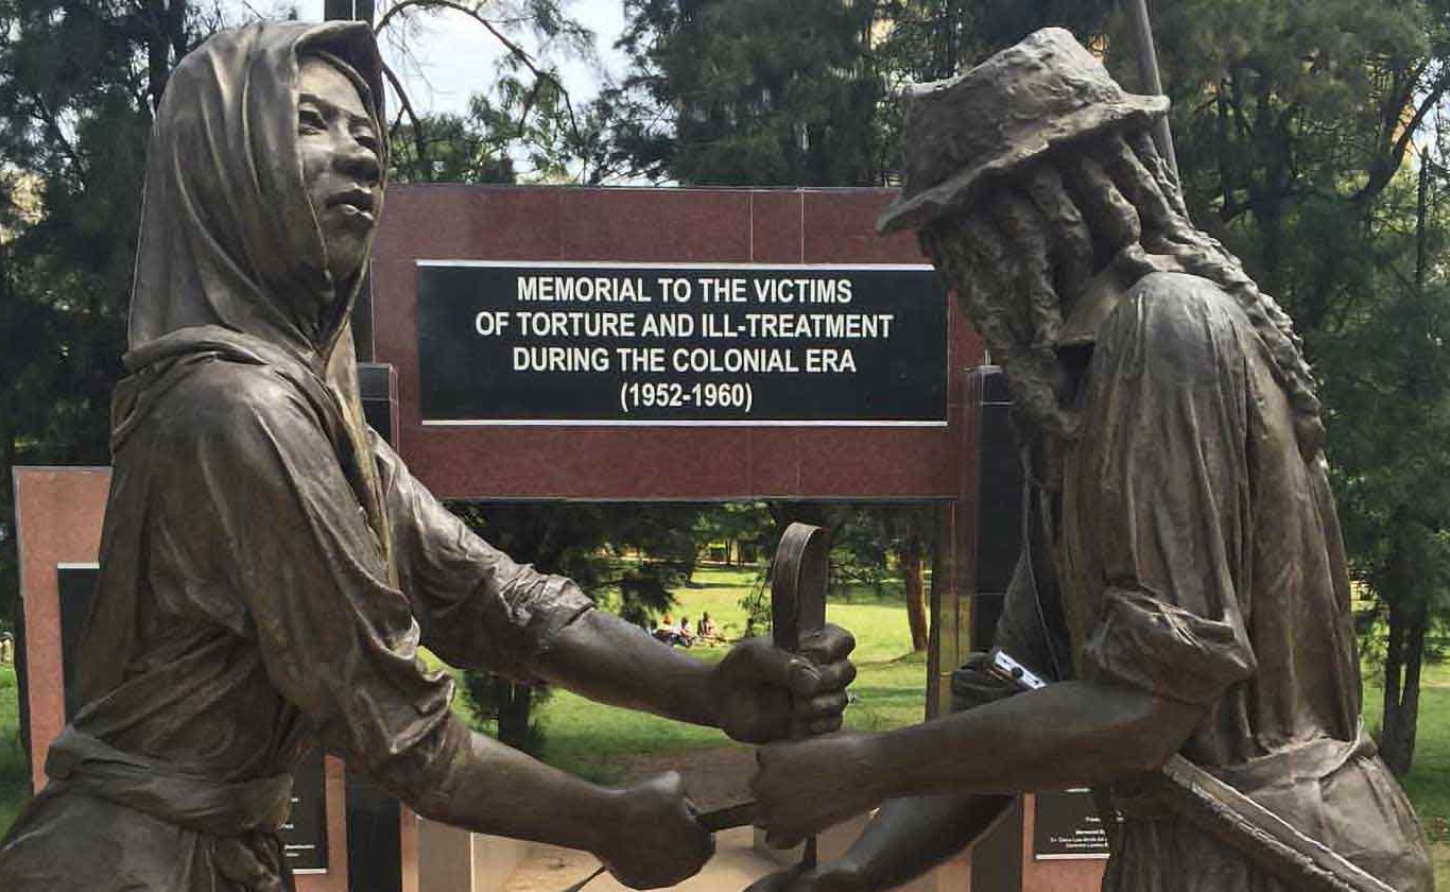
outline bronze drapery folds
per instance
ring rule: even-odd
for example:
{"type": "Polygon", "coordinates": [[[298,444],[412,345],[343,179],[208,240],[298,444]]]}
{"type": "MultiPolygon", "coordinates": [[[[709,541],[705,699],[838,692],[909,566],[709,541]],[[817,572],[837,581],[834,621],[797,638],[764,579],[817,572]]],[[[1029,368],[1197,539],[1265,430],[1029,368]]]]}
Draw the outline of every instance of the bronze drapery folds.
{"type": "Polygon", "coordinates": [[[1434,885],[1422,829],[1360,723],[1360,683],[1345,557],[1326,471],[1315,386],[1288,318],[1249,278],[1236,258],[1189,221],[1176,182],[1148,135],[1167,100],[1127,95],[1069,32],[1049,28],[955,79],[915,89],[908,114],[906,179],[901,196],[880,219],[883,230],[914,227],[1006,374],[1030,480],[1030,527],[996,643],[1054,684],[1023,694],[990,677],[978,656],[953,677],[960,711],[944,719],[888,734],[769,747],[755,785],[767,824],[786,839],[885,802],[863,839],[841,859],[798,876],[775,875],[760,886],[820,892],[887,888],[952,855],[990,824],[1008,801],[996,794],[1094,785],[1102,804],[1123,817],[1104,888],[1118,892],[1269,892],[1362,885],[1305,885],[1296,865],[1246,857],[1253,832],[1231,842],[1206,832],[1155,772],[1178,753],[1268,809],[1298,833],[1400,892],[1428,892],[1434,885]]]}
{"type": "Polygon", "coordinates": [[[61,889],[274,892],[291,886],[275,832],[288,812],[292,768],[318,742],[376,779],[426,817],[471,829],[588,849],[629,886],[669,885],[699,870],[713,848],[674,774],[611,790],[570,777],[465,728],[449,711],[451,681],[425,668],[420,645],[454,665],[565,685],[597,699],[720,728],[741,739],[769,739],[802,721],[818,733],[839,728],[852,641],[841,629],[824,629],[794,657],[757,640],[735,648],[713,669],[676,654],[594,606],[572,581],[522,566],[481,540],[428,493],[362,419],[348,318],[381,204],[388,158],[381,111],[381,62],[366,24],[260,23],[216,35],[184,59],[171,77],[153,129],[124,379],[113,405],[113,476],[101,546],[99,588],[78,659],[82,707],[47,757],[48,784],[0,844],[0,888],[13,892],[61,889]]]}

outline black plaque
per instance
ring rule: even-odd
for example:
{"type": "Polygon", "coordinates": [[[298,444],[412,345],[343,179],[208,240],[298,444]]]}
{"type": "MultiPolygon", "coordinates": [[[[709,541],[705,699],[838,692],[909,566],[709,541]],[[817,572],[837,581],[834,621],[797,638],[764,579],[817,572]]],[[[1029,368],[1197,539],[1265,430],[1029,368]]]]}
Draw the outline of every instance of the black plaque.
{"type": "Polygon", "coordinates": [[[328,848],[324,754],[319,747],[295,770],[290,816],[279,833],[284,849],[284,856],[294,873],[308,874],[325,873],[328,868],[328,848]]]}
{"type": "Polygon", "coordinates": [[[418,316],[421,407],[424,424],[595,423],[945,425],[948,298],[933,269],[925,266],[701,266],[534,264],[424,261],[418,267],[418,316]]]}
{"type": "Polygon", "coordinates": [[[1085,788],[1066,791],[1042,792],[1035,795],[1034,855],[1036,860],[1102,860],[1109,858],[1110,850],[1107,835],[1097,811],[1090,791],[1085,788]]]}
{"type": "Polygon", "coordinates": [[[98,582],[99,569],[97,564],[59,564],[57,569],[61,638],[61,652],[65,715],[68,724],[82,705],[78,701],[75,680],[78,655],[98,582]]]}

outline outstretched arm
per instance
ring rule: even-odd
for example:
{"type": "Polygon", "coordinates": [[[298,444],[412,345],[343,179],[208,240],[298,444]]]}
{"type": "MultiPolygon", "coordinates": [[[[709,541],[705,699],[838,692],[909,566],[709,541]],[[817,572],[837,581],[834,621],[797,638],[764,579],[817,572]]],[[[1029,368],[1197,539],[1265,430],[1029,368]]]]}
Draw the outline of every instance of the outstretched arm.
{"type": "Polygon", "coordinates": [[[1135,689],[1091,682],[1067,682],[927,723],[877,735],[843,736],[768,747],[760,753],[761,770],[753,785],[773,842],[790,843],[895,798],[935,794],[940,792],[1003,794],[1098,785],[1159,768],[1182,744],[1205,713],[1205,707],[1165,699],[1135,689]]]}
{"type": "Polygon", "coordinates": [[[393,528],[401,585],[422,628],[424,644],[453,666],[489,669],[515,678],[549,681],[601,702],[648,711],[673,719],[720,728],[738,741],[761,742],[790,736],[792,724],[817,734],[839,729],[846,700],[844,689],[856,674],[847,657],[855,643],[845,631],[832,626],[803,641],[797,657],[771,647],[768,639],[753,639],[736,647],[713,668],[667,647],[621,619],[597,610],[573,582],[516,562],[478,537],[412,478],[399,458],[380,439],[375,446],[393,528]]]}
{"type": "MultiPolygon", "coordinates": [[[[951,792],[951,793],[889,800],[873,818],[857,841],[838,859],[806,869],[799,867],[769,875],[756,883],[750,892],[872,892],[905,884],[956,855],[983,835],[1011,807],[1013,797],[951,792]]],[[[1018,694],[1020,687],[989,671],[990,655],[975,652],[952,675],[952,713],[962,712],[1018,694]]],[[[1008,591],[1009,609],[997,627],[997,643],[1010,645],[1015,653],[1037,652],[1030,638],[1039,631],[1035,626],[1013,624],[1012,604],[1031,591],[1021,586],[1022,573],[1020,563],[1018,577],[1008,591]]]]}
{"type": "Polygon", "coordinates": [[[558,770],[483,735],[471,732],[451,716],[413,749],[377,770],[376,775],[422,816],[476,832],[549,843],[591,852],[624,884],[636,889],[670,886],[694,874],[713,855],[713,839],[697,822],[677,773],[670,772],[624,788],[603,788],[558,770]]]}
{"type": "Polygon", "coordinates": [[[854,644],[850,634],[832,625],[805,640],[797,656],[773,647],[767,638],[753,639],[736,646],[719,664],[711,667],[661,644],[639,628],[603,611],[588,611],[562,629],[535,669],[543,678],[598,701],[646,711],[677,720],[720,728],[736,740],[761,742],[789,737],[792,721],[816,734],[838,730],[846,700],[844,689],[856,674],[847,657],[854,644]]]}

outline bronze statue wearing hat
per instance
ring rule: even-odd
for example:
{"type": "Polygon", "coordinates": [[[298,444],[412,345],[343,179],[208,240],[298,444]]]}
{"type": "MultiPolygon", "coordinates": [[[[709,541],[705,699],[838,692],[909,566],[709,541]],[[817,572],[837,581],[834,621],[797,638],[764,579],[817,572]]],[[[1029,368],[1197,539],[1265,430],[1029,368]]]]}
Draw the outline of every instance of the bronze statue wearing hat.
{"type": "Polygon", "coordinates": [[[754,783],[770,834],[782,841],[799,839],[853,814],[884,806],[860,841],[838,861],[762,880],[761,888],[864,891],[898,885],[969,844],[1019,792],[1093,786],[1115,832],[1104,888],[1124,892],[1280,892],[1308,889],[1431,891],[1433,879],[1421,827],[1360,721],[1360,683],[1345,556],[1326,474],[1315,386],[1289,320],[1225,248],[1193,225],[1147,130],[1167,100],[1127,95],[1070,33],[1046,29],[952,81],[922,86],[910,95],[906,186],[879,223],[883,231],[913,226],[926,253],[949,280],[1008,378],[1030,483],[1029,528],[995,643],[1048,683],[1030,687],[991,672],[987,656],[977,655],[953,676],[955,715],[900,731],[770,746],[754,783]]]}

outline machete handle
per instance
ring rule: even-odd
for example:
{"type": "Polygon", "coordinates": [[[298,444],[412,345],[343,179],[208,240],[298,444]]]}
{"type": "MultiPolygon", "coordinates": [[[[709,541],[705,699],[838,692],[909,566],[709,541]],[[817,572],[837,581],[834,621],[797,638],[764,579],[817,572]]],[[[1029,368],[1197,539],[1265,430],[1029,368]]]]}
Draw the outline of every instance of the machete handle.
{"type": "MultiPolygon", "coordinates": [[[[775,646],[792,653],[798,653],[802,639],[823,629],[825,624],[825,608],[829,571],[828,530],[802,523],[792,523],[787,528],[776,551],[771,570],[771,601],[773,642],[775,646]]],[[[792,722],[791,739],[800,739],[809,736],[809,730],[792,722]]]]}
{"type": "MultiPolygon", "coordinates": [[[[771,568],[771,586],[772,632],[774,645],[792,653],[798,653],[802,638],[823,630],[825,623],[826,598],[829,576],[829,532],[823,528],[796,522],[788,526],[778,546],[771,568]]],[[[807,870],[817,864],[816,838],[812,837],[805,842],[801,865],[807,870]]],[[[791,737],[798,740],[809,736],[808,728],[791,721],[791,737]]]]}

